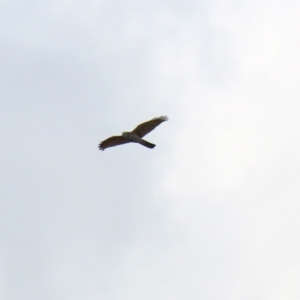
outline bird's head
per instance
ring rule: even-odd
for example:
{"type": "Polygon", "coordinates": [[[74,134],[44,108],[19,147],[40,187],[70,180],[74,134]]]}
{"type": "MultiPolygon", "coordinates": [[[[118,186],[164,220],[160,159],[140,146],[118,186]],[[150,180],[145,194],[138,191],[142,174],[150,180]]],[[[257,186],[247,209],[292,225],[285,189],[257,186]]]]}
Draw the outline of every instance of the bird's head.
{"type": "Polygon", "coordinates": [[[122,135],[125,139],[129,139],[130,137],[130,132],[123,132],[122,135]]]}

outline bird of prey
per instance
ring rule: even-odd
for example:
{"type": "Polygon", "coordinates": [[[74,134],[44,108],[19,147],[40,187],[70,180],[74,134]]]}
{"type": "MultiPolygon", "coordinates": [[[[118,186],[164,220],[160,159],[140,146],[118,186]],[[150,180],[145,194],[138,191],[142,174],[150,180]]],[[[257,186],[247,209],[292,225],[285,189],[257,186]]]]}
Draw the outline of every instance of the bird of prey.
{"type": "Polygon", "coordinates": [[[138,143],[146,147],[151,149],[155,147],[155,144],[153,144],[143,139],[142,138],[163,122],[168,120],[169,119],[165,116],[160,116],[162,117],[155,118],[149,121],[143,123],[137,126],[133,131],[129,132],[123,132],[122,135],[117,136],[113,136],[103,141],[99,144],[98,148],[103,151],[107,148],[116,146],[132,142],[134,143],[138,143]]]}

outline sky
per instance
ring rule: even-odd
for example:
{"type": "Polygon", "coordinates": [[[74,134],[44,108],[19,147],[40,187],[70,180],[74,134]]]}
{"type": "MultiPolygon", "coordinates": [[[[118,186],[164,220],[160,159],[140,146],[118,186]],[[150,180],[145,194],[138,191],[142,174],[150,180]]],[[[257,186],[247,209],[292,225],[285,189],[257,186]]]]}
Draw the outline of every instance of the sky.
{"type": "Polygon", "coordinates": [[[0,1],[0,136],[1,140],[0,157],[0,300],[139,300],[200,300],[300,300],[300,195],[299,86],[300,66],[300,2],[295,0],[264,0],[110,1],[98,0],[4,1],[0,1]],[[162,115],[170,117],[145,138],[157,146],[152,150],[136,144],[127,144],[100,152],[96,145],[109,136],[132,130],[137,124],[162,115]]]}

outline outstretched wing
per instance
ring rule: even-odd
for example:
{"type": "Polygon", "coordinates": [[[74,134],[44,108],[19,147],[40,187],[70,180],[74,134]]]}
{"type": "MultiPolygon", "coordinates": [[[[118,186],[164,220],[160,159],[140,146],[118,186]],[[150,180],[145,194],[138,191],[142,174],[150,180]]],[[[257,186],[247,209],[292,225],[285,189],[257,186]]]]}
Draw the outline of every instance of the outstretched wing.
{"type": "Polygon", "coordinates": [[[162,117],[155,118],[149,121],[143,123],[137,126],[132,132],[140,136],[141,137],[145,136],[147,134],[157,127],[157,126],[163,122],[168,120],[168,117],[166,116],[160,116],[162,117]]]}
{"type": "Polygon", "coordinates": [[[122,137],[124,136],[113,136],[103,141],[99,144],[98,148],[103,151],[104,150],[107,148],[116,146],[121,145],[127,143],[129,143],[129,141],[124,138],[122,137]]]}

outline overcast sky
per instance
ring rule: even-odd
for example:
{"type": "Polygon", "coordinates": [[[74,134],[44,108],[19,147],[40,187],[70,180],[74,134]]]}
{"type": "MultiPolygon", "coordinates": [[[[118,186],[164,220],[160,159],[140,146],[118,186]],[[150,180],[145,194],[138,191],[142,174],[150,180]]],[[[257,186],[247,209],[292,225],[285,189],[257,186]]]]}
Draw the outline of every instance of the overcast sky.
{"type": "Polygon", "coordinates": [[[0,161],[0,300],[207,300],[300,300],[300,140],[300,58],[300,2],[296,0],[264,0],[110,1],[98,0],[0,1],[0,161]],[[157,146],[152,150],[133,143],[99,152],[97,145],[101,140],[134,128],[138,123],[166,114],[170,118],[145,138],[157,146]]]}

